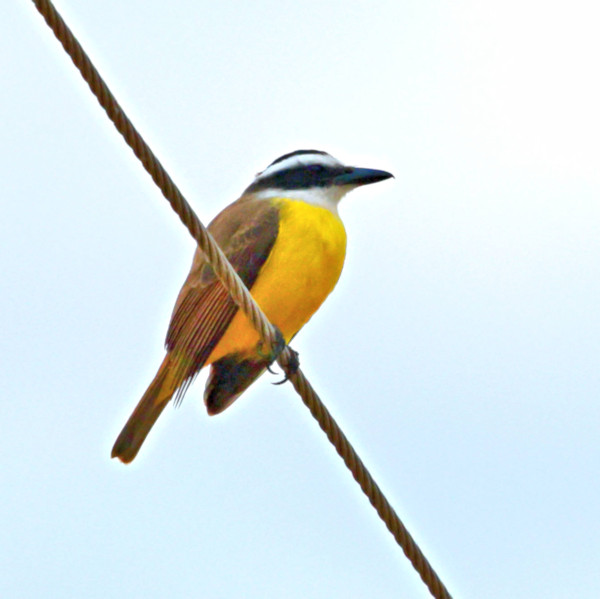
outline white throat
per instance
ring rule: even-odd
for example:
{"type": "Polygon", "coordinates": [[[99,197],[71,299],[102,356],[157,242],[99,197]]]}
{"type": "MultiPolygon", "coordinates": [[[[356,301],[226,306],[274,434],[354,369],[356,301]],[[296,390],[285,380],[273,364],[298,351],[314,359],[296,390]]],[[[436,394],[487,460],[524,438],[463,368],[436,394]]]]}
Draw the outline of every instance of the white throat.
{"type": "Polygon", "coordinates": [[[261,199],[284,198],[301,201],[330,210],[333,214],[338,215],[338,204],[344,195],[354,188],[350,185],[338,186],[334,185],[329,187],[316,187],[308,189],[296,189],[290,190],[271,188],[259,191],[254,194],[257,199],[261,199]]]}

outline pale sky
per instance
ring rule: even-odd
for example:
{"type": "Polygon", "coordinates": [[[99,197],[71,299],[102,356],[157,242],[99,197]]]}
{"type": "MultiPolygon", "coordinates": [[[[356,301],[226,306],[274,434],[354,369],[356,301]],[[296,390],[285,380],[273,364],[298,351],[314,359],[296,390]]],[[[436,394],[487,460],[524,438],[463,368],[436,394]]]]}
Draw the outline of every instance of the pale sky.
{"type": "MultiPolygon", "coordinates": [[[[60,0],[57,6],[137,126],[205,223],[242,192],[256,174],[281,154],[301,148],[323,149],[348,164],[390,170],[397,178],[352,192],[339,207],[348,232],[348,256],[338,288],[293,343],[305,372],[454,596],[490,599],[600,597],[600,276],[600,85],[598,72],[600,10],[593,1],[434,1],[181,2],[60,0]]],[[[129,467],[109,459],[112,443],[160,364],[170,311],[191,263],[194,243],[105,116],[32,4],[24,1],[3,3],[0,13],[2,215],[0,222],[0,377],[4,394],[0,414],[0,596],[13,598],[118,597],[427,598],[429,594],[290,385],[274,387],[268,374],[221,416],[208,418],[202,403],[203,374],[178,409],[167,408],[136,461],[129,467]]]]}

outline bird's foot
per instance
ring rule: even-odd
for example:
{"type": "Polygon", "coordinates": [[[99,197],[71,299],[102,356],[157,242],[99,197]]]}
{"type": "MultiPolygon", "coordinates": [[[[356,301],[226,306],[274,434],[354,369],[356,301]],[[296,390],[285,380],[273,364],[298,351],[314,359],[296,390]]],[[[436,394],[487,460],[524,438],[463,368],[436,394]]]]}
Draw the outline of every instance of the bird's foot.
{"type": "Polygon", "coordinates": [[[258,355],[267,362],[266,369],[272,374],[277,374],[271,367],[285,348],[288,347],[289,351],[289,359],[283,368],[285,375],[284,379],[272,384],[280,385],[288,381],[299,369],[299,353],[288,346],[279,328],[275,326],[276,338],[275,342],[268,352],[263,351],[263,341],[259,342],[257,349],[258,355]]]}
{"type": "Polygon", "coordinates": [[[286,346],[286,342],[281,332],[278,327],[274,326],[275,332],[275,341],[267,352],[263,350],[263,340],[259,341],[257,348],[257,352],[259,357],[267,362],[267,366],[266,367],[269,372],[274,373],[270,367],[275,361],[286,346]]]}
{"type": "Polygon", "coordinates": [[[294,350],[288,346],[290,356],[288,361],[283,367],[285,375],[283,379],[272,384],[279,385],[283,384],[289,380],[298,371],[300,363],[299,358],[299,354],[294,350]]]}

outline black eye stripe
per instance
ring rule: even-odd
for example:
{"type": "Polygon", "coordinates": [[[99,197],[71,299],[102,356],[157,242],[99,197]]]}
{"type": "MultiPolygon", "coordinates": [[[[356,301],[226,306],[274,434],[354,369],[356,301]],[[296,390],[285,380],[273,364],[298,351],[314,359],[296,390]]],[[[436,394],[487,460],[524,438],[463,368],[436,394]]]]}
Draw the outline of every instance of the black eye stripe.
{"type": "Polygon", "coordinates": [[[288,190],[319,187],[325,187],[331,184],[334,177],[345,172],[345,168],[341,164],[339,167],[327,166],[320,164],[309,164],[275,172],[271,175],[267,177],[262,177],[255,181],[251,186],[247,188],[246,193],[259,191],[270,188],[274,188],[288,190]]]}

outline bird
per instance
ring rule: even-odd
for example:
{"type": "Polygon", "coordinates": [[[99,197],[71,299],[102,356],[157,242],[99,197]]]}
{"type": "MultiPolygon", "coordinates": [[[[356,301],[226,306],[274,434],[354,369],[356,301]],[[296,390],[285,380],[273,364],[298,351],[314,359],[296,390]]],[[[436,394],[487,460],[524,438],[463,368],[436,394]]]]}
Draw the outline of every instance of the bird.
{"type": "MultiPolygon", "coordinates": [[[[279,157],[257,175],[239,198],[220,212],[207,228],[286,345],[308,321],[334,288],[341,274],[346,252],[346,232],[338,212],[338,205],[343,196],[357,187],[382,181],[394,176],[383,170],[347,166],[322,150],[298,150],[279,157]]],[[[114,443],[111,456],[127,464],[134,459],[155,422],[170,401],[179,402],[200,370],[210,364],[210,372],[205,386],[204,401],[209,415],[219,414],[228,407],[269,367],[275,356],[263,353],[259,335],[243,312],[238,308],[214,272],[201,249],[197,248],[190,271],[176,300],[166,337],[166,354],[154,378],[114,443]]]]}

